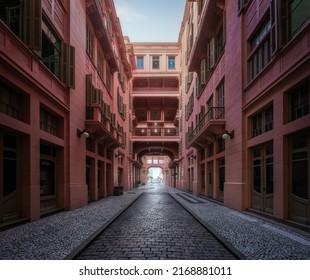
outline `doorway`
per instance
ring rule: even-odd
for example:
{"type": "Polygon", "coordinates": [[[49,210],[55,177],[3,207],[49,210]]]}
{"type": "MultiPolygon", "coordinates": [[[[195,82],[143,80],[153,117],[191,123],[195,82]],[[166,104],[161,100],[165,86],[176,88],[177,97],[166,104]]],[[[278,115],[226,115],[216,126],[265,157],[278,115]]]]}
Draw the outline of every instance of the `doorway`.
{"type": "Polygon", "coordinates": [[[290,177],[289,184],[289,219],[300,223],[310,225],[310,201],[309,197],[310,189],[310,182],[309,178],[310,170],[310,130],[304,132],[292,135],[290,139],[289,172],[290,177]]]}
{"type": "Polygon", "coordinates": [[[0,132],[0,160],[1,164],[0,177],[0,223],[4,223],[12,221],[17,219],[20,215],[20,206],[19,183],[19,155],[18,151],[19,145],[19,139],[16,135],[5,132],[0,132]]]}
{"type": "Polygon", "coordinates": [[[259,211],[268,213],[269,214],[273,214],[273,142],[269,142],[252,148],[252,208],[259,211]]]}

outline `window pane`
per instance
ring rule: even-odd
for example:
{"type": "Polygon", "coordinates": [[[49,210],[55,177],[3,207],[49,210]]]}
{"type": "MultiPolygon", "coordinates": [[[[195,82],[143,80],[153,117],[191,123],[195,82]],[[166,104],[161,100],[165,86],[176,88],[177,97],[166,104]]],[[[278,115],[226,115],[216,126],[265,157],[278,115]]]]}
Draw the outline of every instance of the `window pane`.
{"type": "Polygon", "coordinates": [[[53,161],[47,160],[41,160],[40,165],[40,192],[41,196],[54,195],[55,193],[55,165],[53,161]]]}
{"type": "Polygon", "coordinates": [[[292,183],[292,193],[297,196],[304,199],[308,199],[308,161],[306,160],[301,160],[297,161],[292,162],[292,180],[291,185],[292,183]]]}
{"type": "Polygon", "coordinates": [[[175,57],[168,57],[168,69],[175,69],[175,57]]]}
{"type": "MultiPolygon", "coordinates": [[[[3,196],[6,196],[16,190],[17,186],[17,180],[16,182],[17,174],[17,164],[15,159],[13,158],[7,158],[8,154],[4,154],[3,165],[3,175],[4,173],[3,182],[3,196]]],[[[10,157],[15,157],[16,159],[16,156],[14,152],[10,152],[13,153],[10,157]]]]}
{"type": "Polygon", "coordinates": [[[291,24],[290,29],[290,35],[292,36],[303,24],[310,16],[310,1],[308,0],[292,0],[290,4],[291,21],[290,22],[291,24]]]}
{"type": "Polygon", "coordinates": [[[153,69],[159,69],[159,56],[153,56],[153,58],[151,59],[153,59],[152,63],[153,69]]]}
{"type": "Polygon", "coordinates": [[[143,69],[144,67],[144,60],[143,56],[137,56],[137,62],[136,60],[137,65],[136,65],[138,69],[143,69]]]}
{"type": "MultiPolygon", "coordinates": [[[[253,167],[253,186],[254,190],[260,193],[261,191],[261,166],[259,165],[253,167]]],[[[256,162],[257,164],[257,161],[256,162]]],[[[260,161],[259,162],[260,164],[260,161]]]]}

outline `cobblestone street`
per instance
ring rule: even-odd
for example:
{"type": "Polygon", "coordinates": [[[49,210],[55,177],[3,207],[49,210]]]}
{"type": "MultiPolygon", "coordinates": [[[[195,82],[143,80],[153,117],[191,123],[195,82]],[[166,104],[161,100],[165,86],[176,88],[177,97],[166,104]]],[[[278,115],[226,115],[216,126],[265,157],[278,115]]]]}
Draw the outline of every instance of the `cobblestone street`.
{"type": "Polygon", "coordinates": [[[234,255],[216,239],[184,209],[166,192],[146,192],[131,206],[96,239],[91,243],[89,247],[76,258],[79,259],[153,259],[211,259],[215,260],[224,259],[237,259],[234,255]]]}

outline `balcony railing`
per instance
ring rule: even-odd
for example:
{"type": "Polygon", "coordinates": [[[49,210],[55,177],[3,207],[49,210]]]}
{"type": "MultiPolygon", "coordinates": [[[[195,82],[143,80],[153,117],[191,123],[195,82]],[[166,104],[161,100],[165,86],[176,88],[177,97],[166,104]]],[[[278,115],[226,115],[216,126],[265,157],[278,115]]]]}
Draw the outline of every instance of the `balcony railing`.
{"type": "Polygon", "coordinates": [[[218,120],[222,122],[225,118],[225,114],[224,107],[211,107],[208,111],[202,118],[200,121],[192,131],[188,131],[187,138],[187,145],[190,145],[193,140],[194,139],[201,133],[202,133],[212,125],[217,125],[216,121],[215,123],[213,122],[218,120]]]}
{"type": "Polygon", "coordinates": [[[118,132],[113,123],[113,118],[109,118],[109,116],[113,116],[115,115],[110,113],[108,116],[107,112],[102,111],[102,109],[99,104],[94,104],[93,106],[87,107],[86,108],[86,126],[88,126],[87,130],[94,134],[95,135],[99,135],[103,138],[108,142],[113,144],[115,146],[120,146],[123,141],[122,137],[124,136],[122,134],[118,132]]]}
{"type": "Polygon", "coordinates": [[[178,92],[179,90],[179,88],[177,87],[133,87],[133,92],[161,92],[159,91],[168,92],[178,92]]]}
{"type": "Polygon", "coordinates": [[[135,136],[139,136],[143,137],[152,136],[164,137],[175,136],[179,136],[179,133],[177,129],[173,128],[138,128],[134,130],[132,135],[135,136]]]}

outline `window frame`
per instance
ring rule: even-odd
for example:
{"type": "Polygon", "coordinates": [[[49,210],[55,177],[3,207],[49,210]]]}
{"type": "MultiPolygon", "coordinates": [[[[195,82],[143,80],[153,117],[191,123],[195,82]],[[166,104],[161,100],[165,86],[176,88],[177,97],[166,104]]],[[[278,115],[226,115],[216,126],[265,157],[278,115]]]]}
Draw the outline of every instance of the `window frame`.
{"type": "Polygon", "coordinates": [[[152,69],[160,69],[160,57],[159,55],[156,55],[152,56],[152,69]],[[158,63],[157,67],[156,64],[156,63],[158,63]]]}
{"type": "Polygon", "coordinates": [[[139,69],[144,69],[144,56],[136,56],[136,68],[139,69]],[[140,60],[141,58],[142,60],[142,61],[140,60]]]}
{"type": "Polygon", "coordinates": [[[168,56],[168,69],[171,70],[176,69],[176,57],[174,56],[168,56]]]}

